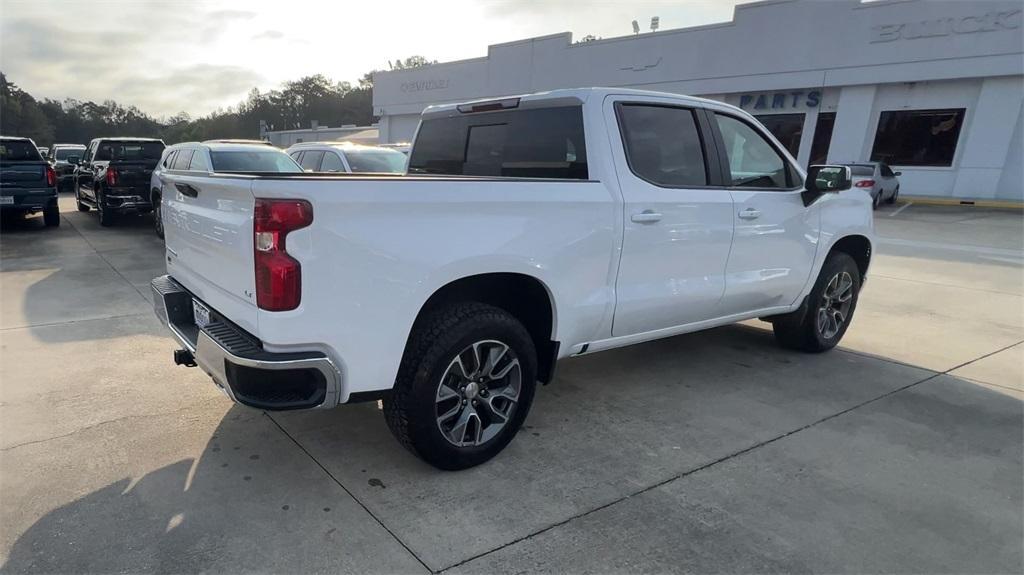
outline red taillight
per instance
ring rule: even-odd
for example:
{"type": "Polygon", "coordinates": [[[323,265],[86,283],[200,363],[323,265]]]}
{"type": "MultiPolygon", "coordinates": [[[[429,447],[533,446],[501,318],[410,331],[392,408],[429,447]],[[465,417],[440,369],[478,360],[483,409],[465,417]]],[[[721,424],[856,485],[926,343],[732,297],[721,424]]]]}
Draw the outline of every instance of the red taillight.
{"type": "Polygon", "coordinates": [[[288,233],[310,225],[313,220],[312,204],[304,200],[282,200],[256,199],[254,214],[254,252],[257,306],[261,309],[269,311],[285,311],[297,308],[301,299],[301,268],[299,262],[287,254],[285,241],[288,233]]]}
{"type": "Polygon", "coordinates": [[[855,183],[855,187],[862,188],[869,188],[875,186],[875,181],[871,179],[861,180],[855,183]]]}
{"type": "Polygon", "coordinates": [[[106,181],[107,185],[112,187],[117,185],[118,181],[118,175],[115,169],[109,167],[106,172],[106,181]]]}
{"type": "Polygon", "coordinates": [[[52,166],[46,166],[46,181],[48,187],[52,187],[56,186],[57,178],[55,170],[52,166]]]}

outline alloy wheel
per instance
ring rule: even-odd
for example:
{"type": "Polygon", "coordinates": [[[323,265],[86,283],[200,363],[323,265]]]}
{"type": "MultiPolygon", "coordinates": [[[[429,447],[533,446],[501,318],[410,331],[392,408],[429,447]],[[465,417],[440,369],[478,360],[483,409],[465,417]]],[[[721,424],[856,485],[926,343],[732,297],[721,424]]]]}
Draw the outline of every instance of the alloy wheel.
{"type": "Polygon", "coordinates": [[[848,272],[844,271],[836,274],[830,279],[823,292],[817,315],[817,329],[824,339],[829,339],[835,337],[847,320],[852,303],[853,293],[853,280],[848,272]]]}
{"type": "Polygon", "coordinates": [[[479,446],[491,440],[503,430],[512,418],[518,402],[522,386],[522,371],[519,360],[514,351],[506,344],[496,340],[482,340],[469,345],[457,354],[448,365],[437,387],[435,398],[435,414],[438,428],[448,442],[458,447],[479,446]]]}

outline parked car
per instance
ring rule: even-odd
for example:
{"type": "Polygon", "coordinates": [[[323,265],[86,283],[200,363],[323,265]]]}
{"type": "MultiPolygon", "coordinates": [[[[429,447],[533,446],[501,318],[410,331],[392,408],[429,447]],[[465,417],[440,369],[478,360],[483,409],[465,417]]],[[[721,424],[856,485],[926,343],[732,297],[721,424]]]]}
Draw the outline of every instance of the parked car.
{"type": "Polygon", "coordinates": [[[899,194],[899,182],[898,177],[902,172],[894,172],[887,164],[879,162],[860,162],[844,164],[850,166],[853,177],[853,187],[867,191],[871,195],[873,209],[877,209],[881,202],[892,204],[896,202],[899,194]]]}
{"type": "Polygon", "coordinates": [[[57,187],[59,192],[65,189],[74,187],[74,172],[76,167],[84,155],[86,146],[78,144],[54,144],[50,149],[45,159],[53,166],[57,175],[57,187]]]}
{"type": "Polygon", "coordinates": [[[369,146],[343,142],[311,142],[295,144],[285,151],[308,172],[369,173],[405,173],[407,157],[399,151],[378,146],[369,146]]]}
{"type": "Polygon", "coordinates": [[[191,142],[176,144],[166,148],[151,175],[148,199],[154,208],[154,226],[158,237],[164,238],[164,225],[162,207],[164,195],[199,194],[202,188],[191,181],[192,177],[209,175],[215,172],[224,173],[301,173],[303,169],[281,150],[259,141],[211,140],[204,142],[191,142]],[[175,186],[168,184],[173,178],[175,186]]]}
{"type": "Polygon", "coordinates": [[[872,253],[873,221],[868,196],[851,188],[849,167],[812,165],[807,174],[753,116],[720,102],[663,93],[598,88],[554,91],[521,97],[429,107],[424,111],[410,158],[410,175],[351,178],[320,174],[237,175],[165,175],[165,186],[201,188],[201,194],[164,194],[167,274],[152,281],[156,313],[183,347],[174,354],[177,364],[199,365],[234,402],[267,410],[322,408],[379,398],[388,426],[404,446],[438,468],[461,469],[484,462],[509,444],[529,411],[537,382],[551,382],[557,360],[756,318],[770,321],[780,344],[813,353],[829,350],[841,340],[853,317],[872,253]]]}
{"type": "Polygon", "coordinates": [[[51,227],[59,226],[60,222],[57,189],[57,179],[54,169],[41,156],[34,142],[28,138],[0,136],[0,211],[5,215],[14,213],[23,215],[42,212],[45,225],[51,227]]]}
{"type": "Polygon", "coordinates": [[[100,225],[106,227],[114,225],[117,217],[128,214],[149,213],[154,208],[149,200],[149,184],[152,171],[158,162],[165,147],[163,141],[158,139],[121,137],[117,138],[96,138],[91,141],[80,164],[76,167],[74,178],[78,211],[87,212],[93,207],[98,211],[100,225]]]}

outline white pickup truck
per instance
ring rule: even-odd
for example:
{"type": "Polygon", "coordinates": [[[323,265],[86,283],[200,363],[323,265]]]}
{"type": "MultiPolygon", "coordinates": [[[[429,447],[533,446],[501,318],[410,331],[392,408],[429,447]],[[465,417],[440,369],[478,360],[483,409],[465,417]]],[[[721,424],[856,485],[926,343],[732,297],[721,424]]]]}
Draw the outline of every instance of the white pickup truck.
{"type": "Polygon", "coordinates": [[[174,355],[177,364],[199,365],[234,402],[266,410],[325,408],[358,401],[382,399],[386,423],[405,447],[440,469],[461,469],[484,462],[509,444],[529,412],[537,383],[551,381],[556,360],[755,318],[771,321],[780,344],[816,353],[836,346],[850,324],[871,258],[873,230],[871,196],[851,187],[849,167],[815,166],[806,174],[754,117],[720,102],[661,93],[596,88],[554,91],[518,97],[430,107],[422,115],[406,175],[234,174],[166,171],[167,187],[190,192],[163,195],[167,274],[152,281],[156,311],[183,347],[174,355]]]}

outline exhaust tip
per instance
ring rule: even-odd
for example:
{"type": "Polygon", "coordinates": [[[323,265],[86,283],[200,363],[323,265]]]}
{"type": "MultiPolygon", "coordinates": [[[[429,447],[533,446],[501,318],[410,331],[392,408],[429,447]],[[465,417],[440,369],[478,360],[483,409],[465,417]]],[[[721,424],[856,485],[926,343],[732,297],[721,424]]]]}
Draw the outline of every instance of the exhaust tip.
{"type": "Polygon", "coordinates": [[[174,350],[174,361],[176,365],[183,365],[187,367],[196,367],[196,363],[193,354],[189,351],[185,349],[174,350]]]}

